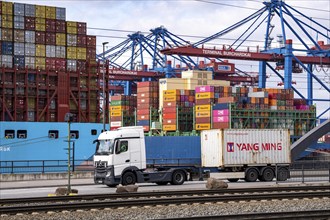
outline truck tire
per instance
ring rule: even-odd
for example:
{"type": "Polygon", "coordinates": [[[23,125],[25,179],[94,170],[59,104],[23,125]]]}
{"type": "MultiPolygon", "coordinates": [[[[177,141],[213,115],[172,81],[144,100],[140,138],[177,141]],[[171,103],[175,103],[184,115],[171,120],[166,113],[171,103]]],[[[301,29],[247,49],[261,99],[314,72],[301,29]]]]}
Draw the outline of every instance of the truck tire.
{"type": "Polygon", "coordinates": [[[280,181],[286,181],[289,177],[289,170],[285,167],[279,167],[277,173],[277,180],[280,181]]]}
{"type": "Polygon", "coordinates": [[[109,187],[115,187],[119,184],[112,184],[110,185],[106,185],[109,187]]]}
{"type": "Polygon", "coordinates": [[[255,182],[258,178],[258,174],[259,176],[257,169],[253,168],[250,168],[246,170],[245,175],[245,181],[248,182],[255,182]]]}
{"type": "Polygon", "coordinates": [[[260,179],[262,180],[260,181],[264,181],[268,182],[273,180],[275,176],[275,174],[272,168],[268,167],[264,169],[262,175],[260,179]]]}
{"type": "Polygon", "coordinates": [[[136,178],[134,173],[129,171],[127,172],[125,172],[122,177],[122,185],[134,185],[136,182],[136,178]]]}
{"type": "Polygon", "coordinates": [[[156,182],[157,185],[167,185],[169,183],[167,182],[156,182]]]}
{"type": "Polygon", "coordinates": [[[174,185],[182,185],[185,181],[186,177],[185,173],[181,170],[177,170],[176,172],[175,170],[172,176],[172,179],[171,184],[174,185]]]}
{"type": "Polygon", "coordinates": [[[230,178],[232,179],[226,179],[230,182],[238,182],[239,178],[230,178]]]}

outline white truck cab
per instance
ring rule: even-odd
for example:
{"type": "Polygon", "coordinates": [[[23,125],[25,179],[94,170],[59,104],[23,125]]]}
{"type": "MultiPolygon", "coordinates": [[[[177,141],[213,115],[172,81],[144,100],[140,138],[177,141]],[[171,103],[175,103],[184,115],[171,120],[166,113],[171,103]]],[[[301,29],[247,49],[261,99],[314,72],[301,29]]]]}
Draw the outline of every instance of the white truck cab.
{"type": "Polygon", "coordinates": [[[125,185],[150,182],[156,183],[160,185],[164,185],[170,182],[172,184],[177,185],[182,184],[187,178],[188,173],[185,169],[178,167],[165,167],[151,169],[147,170],[146,157],[146,150],[144,134],[142,126],[134,126],[130,127],[122,127],[115,130],[102,132],[97,140],[93,141],[97,143],[94,158],[95,173],[94,178],[94,182],[97,184],[104,184],[111,187],[121,184],[125,185]]]}

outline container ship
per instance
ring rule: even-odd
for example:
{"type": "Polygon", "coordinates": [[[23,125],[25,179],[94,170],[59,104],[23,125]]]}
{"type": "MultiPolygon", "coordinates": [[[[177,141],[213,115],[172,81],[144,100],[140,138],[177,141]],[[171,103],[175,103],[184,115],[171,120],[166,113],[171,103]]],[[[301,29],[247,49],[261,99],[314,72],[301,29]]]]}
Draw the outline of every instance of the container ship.
{"type": "MultiPolygon", "coordinates": [[[[104,129],[115,129],[122,126],[143,126],[148,141],[158,145],[174,144],[178,146],[186,146],[190,139],[192,143],[196,143],[196,138],[202,130],[231,128],[238,129],[250,128],[257,129],[289,128],[293,142],[317,125],[315,106],[309,106],[303,99],[295,99],[293,91],[289,89],[265,89],[231,86],[229,81],[213,80],[211,71],[190,70],[182,72],[181,78],[167,78],[154,81],[138,82],[133,95],[114,94],[109,98],[103,98],[103,88],[106,94],[110,94],[111,86],[102,80],[103,73],[109,79],[109,65],[105,69],[103,64],[96,60],[96,36],[87,35],[87,24],[83,22],[66,21],[65,8],[5,2],[1,2],[0,83],[0,159],[3,164],[11,161],[52,160],[67,160],[68,141],[76,159],[89,161],[95,150],[93,142],[104,129]],[[69,123],[65,121],[65,115],[70,112],[73,116],[69,123]],[[101,106],[108,106],[108,112],[102,112],[101,106]]],[[[181,152],[188,154],[195,155],[189,147],[181,152]]],[[[194,145],[194,149],[199,149],[194,145]]]]}

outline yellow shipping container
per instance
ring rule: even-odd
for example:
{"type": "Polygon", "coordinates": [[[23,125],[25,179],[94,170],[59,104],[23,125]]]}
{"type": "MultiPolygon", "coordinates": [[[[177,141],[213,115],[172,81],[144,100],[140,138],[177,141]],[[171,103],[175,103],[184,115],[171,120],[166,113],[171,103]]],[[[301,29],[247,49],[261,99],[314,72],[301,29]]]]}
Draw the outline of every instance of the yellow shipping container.
{"type": "Polygon", "coordinates": [[[46,65],[45,58],[43,57],[35,57],[35,60],[36,64],[35,62],[36,67],[39,67],[39,69],[45,69],[45,63],[46,65]]]}
{"type": "Polygon", "coordinates": [[[35,13],[37,18],[46,18],[46,6],[38,5],[36,5],[36,13],[35,13]]]}
{"type": "Polygon", "coordinates": [[[77,48],[77,59],[82,60],[86,60],[86,48],[78,47],[77,48]]]}
{"type": "Polygon", "coordinates": [[[45,57],[46,55],[46,46],[41,44],[36,44],[36,56],[39,57],[45,57]]]}
{"type": "Polygon", "coordinates": [[[69,21],[67,21],[66,24],[67,33],[70,34],[77,34],[77,22],[69,21]]]}
{"type": "Polygon", "coordinates": [[[196,124],[196,130],[207,130],[211,128],[211,124],[205,123],[207,124],[196,124]]]}
{"type": "Polygon", "coordinates": [[[111,112],[114,111],[122,111],[122,107],[124,106],[110,106],[110,110],[111,112]]]}
{"type": "Polygon", "coordinates": [[[213,76],[211,71],[197,70],[188,70],[186,71],[182,71],[182,78],[191,79],[197,79],[212,80],[213,76]]]}
{"type": "Polygon", "coordinates": [[[62,33],[56,33],[56,45],[59,46],[66,46],[66,34],[62,33]]]}
{"type": "Polygon", "coordinates": [[[2,15],[1,18],[1,22],[2,28],[13,28],[13,16],[11,15],[2,15]]]}
{"type": "Polygon", "coordinates": [[[196,118],[207,117],[211,117],[211,112],[209,111],[198,111],[200,112],[196,112],[195,116],[196,114],[196,118]]]}
{"type": "Polygon", "coordinates": [[[195,109],[196,112],[207,111],[211,111],[211,105],[197,105],[196,104],[195,109]]]}
{"type": "Polygon", "coordinates": [[[45,31],[46,29],[46,23],[45,18],[39,18],[37,17],[35,21],[36,31],[45,31]]]}
{"type": "Polygon", "coordinates": [[[180,90],[174,90],[176,89],[172,90],[164,90],[163,93],[164,97],[167,96],[167,97],[170,96],[180,95],[180,90]]]}
{"type": "Polygon", "coordinates": [[[48,19],[56,19],[56,7],[46,6],[46,12],[45,17],[48,19]]]}
{"type": "Polygon", "coordinates": [[[195,96],[196,99],[201,99],[214,98],[214,92],[205,92],[203,93],[196,93],[195,96]]]}
{"type": "Polygon", "coordinates": [[[122,111],[111,111],[110,114],[110,116],[122,116],[122,111]]]}
{"type": "Polygon", "coordinates": [[[1,4],[2,8],[2,14],[13,15],[13,3],[11,2],[4,2],[4,0],[1,4]]]}
{"type": "Polygon", "coordinates": [[[177,96],[164,96],[163,99],[164,103],[166,100],[166,102],[170,102],[177,101],[177,96]]]}
{"type": "Polygon", "coordinates": [[[163,125],[163,131],[175,131],[176,129],[176,125],[163,125]]]}
{"type": "Polygon", "coordinates": [[[67,47],[67,59],[77,59],[77,52],[76,47],[67,47]]]}

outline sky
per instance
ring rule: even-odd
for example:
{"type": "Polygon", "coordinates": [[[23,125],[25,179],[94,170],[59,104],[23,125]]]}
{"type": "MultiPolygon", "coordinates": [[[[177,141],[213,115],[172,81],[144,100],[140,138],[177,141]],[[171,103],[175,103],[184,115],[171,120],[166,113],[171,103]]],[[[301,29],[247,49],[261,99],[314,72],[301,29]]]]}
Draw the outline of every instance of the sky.
{"type": "MultiPolygon", "coordinates": [[[[66,8],[66,21],[76,21],[87,22],[88,34],[97,36],[97,53],[102,53],[102,42],[109,42],[106,49],[114,46],[127,39],[127,35],[139,31],[148,34],[150,29],[156,28],[162,26],[171,32],[191,42],[196,42],[222,30],[238,22],[264,6],[261,0],[234,0],[230,1],[222,0],[99,0],[28,0],[17,0],[13,2],[62,7],[66,8]],[[190,36],[200,36],[198,37],[188,37],[190,36]]],[[[286,0],[285,2],[305,15],[313,19],[321,24],[325,27],[330,28],[330,1],[326,0],[286,0]]],[[[234,31],[225,36],[225,37],[209,43],[209,46],[227,44],[227,38],[232,39],[236,38],[249,27],[245,26],[234,31]]],[[[258,44],[262,48],[265,35],[265,29],[260,27],[260,31],[255,34],[252,38],[255,42],[247,43],[243,46],[249,46],[254,50],[258,44]]],[[[232,61],[245,71],[256,72],[258,67],[258,62],[248,62],[232,61]]],[[[296,87],[301,89],[303,94],[307,94],[307,85],[305,84],[306,72],[293,77],[297,83],[296,87]]],[[[329,86],[330,82],[330,67],[321,69],[314,73],[329,86]]],[[[326,99],[330,97],[329,93],[321,89],[321,85],[315,84],[314,91],[318,96],[326,99]]],[[[277,34],[281,32],[280,27],[274,19],[275,26],[272,36],[274,39],[272,46],[276,46],[277,34]]],[[[275,77],[270,72],[269,87],[276,87],[280,79],[275,77]]],[[[317,103],[318,114],[330,107],[330,103],[321,102],[323,103],[317,103]]],[[[307,30],[311,35],[319,40],[325,40],[322,36],[316,35],[313,31],[307,30]]],[[[301,48],[301,44],[294,39],[295,47],[301,48]]],[[[311,22],[307,23],[315,29],[319,28],[311,22]]],[[[305,36],[301,37],[309,43],[305,36]]],[[[294,30],[299,28],[293,25],[294,30]]],[[[288,33],[288,39],[292,36],[288,33]]],[[[327,117],[329,118],[330,113],[327,113],[327,117]]]]}

